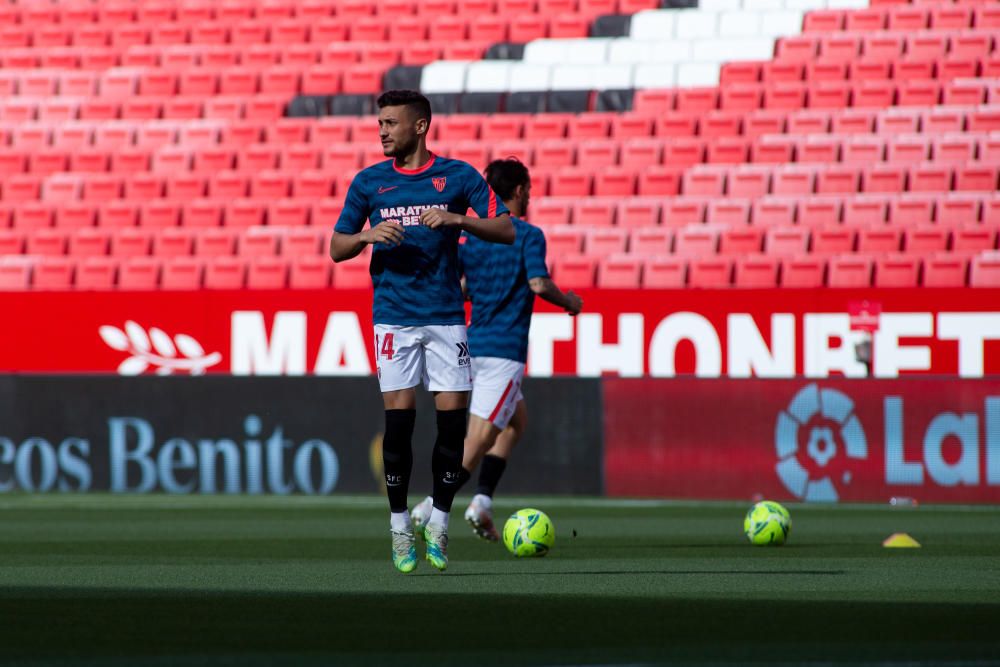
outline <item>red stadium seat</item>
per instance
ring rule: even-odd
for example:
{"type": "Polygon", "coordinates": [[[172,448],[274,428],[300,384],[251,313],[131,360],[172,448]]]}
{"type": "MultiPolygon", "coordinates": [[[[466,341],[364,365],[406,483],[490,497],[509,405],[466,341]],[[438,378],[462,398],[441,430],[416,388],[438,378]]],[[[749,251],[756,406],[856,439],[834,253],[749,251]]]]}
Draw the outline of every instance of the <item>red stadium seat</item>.
{"type": "Polygon", "coordinates": [[[598,229],[587,230],[584,240],[584,253],[588,256],[599,258],[624,253],[627,247],[629,236],[627,230],[614,228],[598,229]]]}
{"type": "Polygon", "coordinates": [[[227,289],[232,290],[241,289],[245,286],[246,274],[246,263],[241,259],[229,257],[216,257],[207,261],[205,265],[204,284],[205,289],[227,289]]]}
{"type": "Polygon", "coordinates": [[[707,209],[707,202],[701,198],[685,198],[681,197],[665,201],[662,211],[662,220],[664,225],[672,227],[684,226],[694,223],[704,222],[707,209]]]}
{"type": "Polygon", "coordinates": [[[925,258],[923,264],[922,286],[927,287],[950,288],[966,286],[969,269],[969,260],[963,257],[949,256],[938,256],[925,258]]]}
{"type": "Polygon", "coordinates": [[[289,272],[289,282],[288,286],[292,289],[326,289],[330,286],[331,262],[326,258],[297,256],[291,260],[289,272]]]}
{"type": "Polygon", "coordinates": [[[204,272],[204,264],[203,260],[184,257],[177,257],[163,261],[160,285],[163,290],[196,290],[201,288],[204,272]]]}
{"type": "Polygon", "coordinates": [[[860,256],[847,257],[847,256],[831,258],[829,262],[828,286],[835,288],[850,288],[870,287],[872,282],[872,272],[873,264],[871,258],[860,256]]]}
{"type": "Polygon", "coordinates": [[[792,258],[781,260],[780,275],[780,283],[783,288],[815,288],[824,286],[826,268],[824,260],[811,258],[792,258]]]}
{"type": "Polygon", "coordinates": [[[693,226],[688,226],[677,231],[675,245],[675,254],[686,257],[704,257],[714,255],[717,250],[719,238],[719,232],[713,228],[693,226]]]}
{"type": "Polygon", "coordinates": [[[751,218],[754,225],[766,226],[777,225],[791,225],[795,221],[796,207],[794,200],[777,197],[765,197],[754,202],[752,206],[751,218]]]}
{"type": "Polygon", "coordinates": [[[274,290],[283,289],[287,286],[289,272],[287,263],[283,259],[271,258],[257,258],[249,263],[246,278],[246,286],[250,289],[270,289],[274,290]]]}
{"type": "Polygon", "coordinates": [[[27,290],[31,283],[31,265],[26,262],[14,262],[0,261],[0,292],[19,291],[27,290]]]}
{"type": "Polygon", "coordinates": [[[806,254],[810,237],[809,230],[801,227],[776,226],[768,229],[765,238],[765,250],[768,255],[779,257],[797,257],[806,254]]]}
{"type": "Polygon", "coordinates": [[[568,199],[543,198],[531,203],[530,212],[530,221],[534,224],[547,227],[555,225],[565,225],[570,223],[574,200],[568,199]]]}
{"type": "Polygon", "coordinates": [[[75,282],[76,290],[96,291],[113,289],[116,285],[118,269],[118,260],[111,258],[88,257],[77,263],[75,282]]]}
{"type": "Polygon", "coordinates": [[[736,259],[734,279],[734,286],[740,288],[775,288],[778,284],[779,260],[773,257],[747,256],[736,259]]]}
{"type": "Polygon", "coordinates": [[[693,259],[689,265],[689,286],[695,288],[726,288],[732,284],[733,274],[733,259],[720,257],[708,259],[693,259]]]}
{"type": "Polygon", "coordinates": [[[718,251],[720,255],[731,256],[741,256],[757,254],[761,252],[764,234],[762,229],[758,227],[740,226],[735,226],[724,230],[720,236],[718,251]]]}
{"type": "Polygon", "coordinates": [[[726,225],[744,225],[750,222],[750,200],[734,198],[714,199],[709,201],[706,212],[706,220],[710,223],[716,223],[726,225]]]}
{"type": "Polygon", "coordinates": [[[553,278],[563,289],[586,289],[594,286],[596,271],[596,259],[589,257],[563,257],[555,261],[553,268],[553,278]]]}
{"type": "Polygon", "coordinates": [[[997,229],[980,225],[970,225],[954,230],[953,241],[953,250],[957,252],[964,251],[986,251],[995,249],[997,242],[997,229]]]}
{"type": "Polygon", "coordinates": [[[843,205],[839,198],[832,199],[828,198],[818,199],[800,200],[798,207],[798,216],[799,224],[809,227],[828,226],[836,225],[841,221],[843,205]]]}
{"type": "Polygon", "coordinates": [[[825,227],[813,231],[811,254],[822,256],[829,256],[853,252],[856,236],[855,230],[847,228],[825,227]]]}
{"type": "Polygon", "coordinates": [[[995,288],[1000,287],[1000,254],[994,253],[990,253],[981,255],[972,259],[970,268],[969,283],[970,287],[990,287],[995,288]]]}
{"type": "Polygon", "coordinates": [[[154,236],[150,230],[131,229],[113,229],[110,240],[110,256],[121,258],[144,257],[149,255],[151,250],[154,236]]]}
{"type": "Polygon", "coordinates": [[[639,197],[625,200],[618,202],[617,207],[616,223],[619,227],[636,228],[642,228],[653,227],[659,223],[660,215],[660,206],[658,201],[639,197]]]}
{"type": "Polygon", "coordinates": [[[142,258],[132,258],[121,263],[119,267],[118,282],[117,287],[121,290],[139,290],[146,291],[156,289],[159,285],[161,262],[158,258],[140,257],[142,258]]]}
{"type": "Polygon", "coordinates": [[[687,279],[687,262],[684,258],[664,257],[652,257],[645,260],[642,272],[642,287],[648,289],[673,289],[686,287],[687,279]]]}
{"type": "Polygon", "coordinates": [[[637,188],[638,194],[642,196],[670,196],[678,194],[681,186],[682,172],[679,168],[672,166],[651,166],[640,172],[637,188]]]}
{"type": "Polygon", "coordinates": [[[110,245],[111,235],[109,231],[101,229],[80,229],[69,237],[68,255],[77,257],[104,256],[108,254],[110,245]]]}
{"type": "Polygon", "coordinates": [[[611,257],[602,260],[598,266],[597,279],[597,287],[604,289],[626,288],[631,289],[638,289],[641,283],[641,276],[643,264],[642,260],[631,257],[611,257]]]}
{"type": "Polygon", "coordinates": [[[646,229],[633,229],[629,245],[630,254],[640,256],[665,256],[671,252],[673,237],[671,230],[654,228],[646,229]]]}
{"type": "Polygon", "coordinates": [[[572,204],[572,220],[577,226],[598,227],[606,227],[615,223],[616,207],[616,202],[610,198],[591,198],[577,201],[572,204]]]}
{"type": "Polygon", "coordinates": [[[327,253],[327,234],[324,230],[305,227],[287,229],[281,237],[280,254],[285,257],[313,257],[317,256],[326,257],[327,253]]]}
{"type": "Polygon", "coordinates": [[[917,258],[905,256],[891,256],[887,257],[881,257],[876,260],[874,271],[874,286],[882,288],[891,287],[917,287],[919,283],[918,279],[921,265],[921,261],[917,258]]]}
{"type": "Polygon", "coordinates": [[[584,234],[583,230],[571,227],[557,227],[546,230],[547,252],[550,257],[559,257],[577,255],[583,253],[584,234]]]}
{"type": "Polygon", "coordinates": [[[342,262],[334,265],[332,271],[332,281],[334,289],[370,289],[372,284],[368,263],[364,261],[356,260],[348,262],[342,262]]]}
{"type": "Polygon", "coordinates": [[[207,229],[198,229],[194,235],[194,255],[200,257],[234,256],[238,234],[237,230],[221,228],[209,228],[207,229]]]}
{"type": "Polygon", "coordinates": [[[76,261],[66,258],[46,258],[34,264],[32,275],[32,287],[36,290],[52,290],[64,291],[72,288],[76,269],[76,261]]]}
{"type": "Polygon", "coordinates": [[[949,230],[936,225],[929,225],[925,224],[904,230],[904,249],[908,254],[928,255],[943,252],[947,250],[950,238],[949,230]]]}

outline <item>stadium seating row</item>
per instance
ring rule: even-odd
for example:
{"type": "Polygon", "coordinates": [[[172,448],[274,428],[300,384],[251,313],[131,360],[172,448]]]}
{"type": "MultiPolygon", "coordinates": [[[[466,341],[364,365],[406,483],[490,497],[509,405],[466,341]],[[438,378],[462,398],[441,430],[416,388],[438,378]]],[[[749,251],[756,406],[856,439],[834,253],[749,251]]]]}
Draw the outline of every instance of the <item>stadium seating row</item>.
{"type": "MultiPolygon", "coordinates": [[[[747,209],[753,199],[769,195],[931,193],[952,190],[963,192],[995,192],[999,186],[1000,167],[994,163],[970,162],[960,165],[925,163],[911,165],[879,164],[873,166],[812,164],[778,165],[750,170],[746,166],[696,165],[692,168],[655,166],[617,167],[535,167],[532,174],[533,189],[537,196],[569,197],[576,196],[719,196],[727,194],[746,199],[747,209]]],[[[243,163],[245,171],[231,171],[231,162],[226,152],[210,153],[196,172],[188,172],[191,154],[161,151],[152,159],[153,174],[148,174],[150,154],[139,151],[120,151],[111,158],[117,174],[139,173],[126,180],[83,177],[89,168],[98,176],[107,170],[108,154],[82,152],[70,158],[64,154],[39,154],[46,159],[53,159],[51,171],[41,168],[34,174],[12,173],[0,179],[0,193],[7,204],[36,201],[51,192],[54,199],[72,200],[82,198],[97,201],[118,189],[128,201],[153,197],[211,196],[248,197],[257,203],[277,198],[296,197],[307,198],[345,196],[354,171],[274,171],[268,154],[264,154],[261,163],[243,163]],[[67,158],[76,173],[65,173],[67,158]]]]}
{"type": "MultiPolygon", "coordinates": [[[[342,208],[343,199],[323,196],[332,187],[330,175],[304,172],[291,183],[297,198],[263,196],[258,200],[245,198],[247,179],[237,174],[222,173],[208,181],[208,193],[216,199],[206,199],[197,194],[206,182],[198,177],[180,176],[170,180],[158,175],[138,174],[130,178],[97,175],[64,189],[52,186],[43,202],[26,194],[25,201],[0,203],[0,229],[11,227],[22,230],[49,228],[120,227],[232,226],[243,227],[264,223],[275,226],[333,226],[342,208]],[[172,193],[177,199],[163,199],[165,193],[172,193]]],[[[930,193],[922,194],[869,194],[816,196],[810,193],[760,197],[662,196],[565,198],[536,196],[531,207],[531,221],[541,225],[558,225],[642,227],[660,224],[672,227],[698,222],[767,226],[794,223],[810,226],[839,223],[854,225],[878,223],[906,226],[934,223],[953,226],[978,222],[1000,224],[1000,198],[991,193],[930,193]]],[[[281,181],[260,180],[263,189],[281,181]]],[[[338,187],[346,188],[346,177],[338,187]]]]}
{"type": "MultiPolygon", "coordinates": [[[[695,166],[703,171],[718,170],[724,175],[738,173],[760,180],[762,193],[767,191],[771,173],[781,165],[804,169],[813,164],[855,166],[866,165],[875,170],[901,169],[909,166],[960,165],[979,162],[995,165],[1000,154],[1000,133],[949,133],[936,136],[900,134],[885,138],[868,135],[809,135],[797,138],[770,134],[753,140],[735,135],[729,136],[628,139],[584,139],[574,144],[561,139],[435,142],[434,152],[464,160],[481,168],[492,158],[514,156],[530,167],[548,170],[575,166],[599,171],[618,167],[626,173],[661,165],[676,171],[695,166]]],[[[13,133],[11,146],[0,158],[0,179],[17,173],[44,176],[61,172],[118,172],[178,170],[200,173],[234,170],[248,174],[264,170],[279,169],[294,174],[304,170],[320,169],[330,172],[354,171],[385,158],[379,145],[346,143],[308,144],[293,143],[215,144],[219,129],[191,127],[181,133],[186,138],[178,144],[134,146],[129,135],[110,127],[96,133],[97,148],[85,143],[86,137],[59,132],[58,148],[49,147],[47,134],[23,128],[13,133]]],[[[706,131],[725,132],[728,128],[718,119],[705,118],[706,131]]],[[[452,131],[442,128],[443,135],[452,131]]]]}
{"type": "Polygon", "coordinates": [[[595,286],[602,288],[776,288],[814,288],[818,287],[851,288],[879,287],[884,288],[913,287],[1000,287],[1000,255],[987,253],[971,259],[949,256],[921,260],[916,258],[849,256],[828,259],[756,257],[699,259],[689,261],[683,258],[652,258],[644,260],[626,257],[597,261],[591,258],[566,258],[555,265],[553,275],[560,285],[571,288],[585,288],[595,286]]]}
{"type": "MultiPolygon", "coordinates": [[[[833,224],[812,227],[779,224],[766,228],[735,224],[689,224],[676,229],[652,227],[641,228],[550,226],[546,229],[549,256],[556,259],[569,255],[584,255],[598,259],[625,253],[637,256],[677,254],[688,258],[761,254],[781,256],[895,253],[922,256],[945,252],[964,253],[996,250],[999,225],[964,224],[953,227],[926,224],[905,229],[879,224],[848,226],[833,224]]],[[[89,257],[110,255],[121,258],[153,255],[157,257],[192,256],[286,257],[326,255],[329,229],[261,227],[243,228],[168,228],[159,229],[137,228],[101,229],[96,228],[20,230],[0,230],[0,256],[13,255],[89,257]]]]}
{"type": "Polygon", "coordinates": [[[331,286],[344,289],[370,289],[371,283],[366,262],[358,261],[333,265],[328,258],[314,257],[245,259],[232,257],[217,257],[209,259],[185,257],[166,258],[143,257],[123,260],[103,257],[90,257],[85,259],[63,258],[18,258],[14,261],[0,259],[0,290],[108,290],[112,289],[135,290],[165,289],[170,290],[223,289],[323,289],[331,286]]]}
{"type": "MultiPolygon", "coordinates": [[[[254,19],[268,23],[275,23],[295,17],[315,21],[334,16],[352,19],[361,19],[372,16],[391,17],[414,14],[430,17],[446,15],[475,16],[486,14],[536,13],[546,15],[573,13],[589,16],[608,14],[628,14],[659,5],[656,0],[425,0],[419,4],[401,0],[386,0],[376,3],[365,0],[303,0],[295,2],[284,2],[249,0],[229,0],[217,3],[187,3],[158,0],[154,2],[114,2],[53,4],[5,5],[0,11],[0,26],[45,27],[55,25],[75,26],[81,24],[94,23],[101,26],[156,25],[175,22],[188,27],[214,20],[227,25],[254,19]]],[[[825,2],[812,2],[807,5],[813,9],[828,6],[825,2]]]]}
{"type": "MultiPolygon", "coordinates": [[[[528,142],[518,151],[533,150],[533,144],[546,140],[569,138],[574,140],[617,139],[624,147],[634,139],[639,146],[645,140],[670,137],[706,137],[741,136],[755,140],[763,135],[839,135],[841,144],[849,138],[845,135],[878,135],[858,138],[862,141],[894,142],[893,135],[978,133],[1000,131],[1000,105],[987,106],[835,110],[763,111],[746,112],[714,109],[676,111],[664,108],[674,103],[673,91],[638,91],[636,102],[641,111],[630,113],[551,113],[541,114],[447,115],[436,118],[430,132],[431,148],[440,152],[442,143],[481,141],[491,144],[509,139],[528,142]]],[[[376,118],[368,117],[284,118],[271,122],[215,119],[159,120],[99,120],[0,122],[0,146],[11,145],[16,151],[52,146],[74,150],[86,146],[112,149],[133,146],[151,149],[175,143],[194,148],[215,144],[237,147],[264,142],[282,150],[286,144],[313,143],[325,149],[345,150],[343,144],[351,143],[351,149],[361,155],[375,150],[376,118]]],[[[681,93],[685,105],[694,104],[703,90],[695,89],[681,93]]],[[[774,136],[767,141],[782,142],[774,136]]]]}
{"type": "Polygon", "coordinates": [[[253,227],[243,229],[225,228],[169,228],[156,230],[135,228],[106,229],[82,228],[69,233],[65,230],[35,230],[29,233],[21,230],[0,230],[0,256],[18,255],[87,257],[108,255],[120,258],[155,256],[161,258],[183,256],[238,256],[244,258],[281,256],[286,257],[327,256],[329,229],[304,227],[292,228],[270,227],[253,227]]]}
{"type": "Polygon", "coordinates": [[[646,228],[658,225],[671,228],[702,222],[717,224],[765,227],[796,224],[809,228],[842,224],[851,226],[881,224],[905,229],[934,223],[940,227],[952,227],[980,223],[993,226],[1000,225],[1000,198],[993,194],[936,193],[927,195],[884,196],[880,195],[835,196],[765,197],[753,201],[737,198],[678,197],[668,198],[644,197],[624,198],[538,198],[531,203],[531,221],[545,227],[573,224],[578,227],[597,227],[646,228]]]}
{"type": "MultiPolygon", "coordinates": [[[[736,259],[726,257],[690,260],[674,257],[615,257],[603,259],[568,257],[554,263],[553,276],[565,288],[734,288],[895,287],[1000,287],[1000,253],[985,253],[971,258],[950,256],[924,258],[851,256],[826,259],[746,256],[736,259]]],[[[299,257],[294,259],[217,257],[208,259],[179,257],[163,259],[149,257],[125,259],[91,257],[86,259],[60,258],[22,258],[0,261],[0,290],[130,290],[259,289],[312,288],[363,289],[371,287],[367,266],[360,261],[333,265],[324,258],[299,257]]]]}
{"type": "Polygon", "coordinates": [[[957,29],[972,27],[993,28],[1000,27],[1000,8],[994,4],[968,5],[953,3],[936,3],[925,5],[900,5],[878,6],[860,10],[821,10],[810,12],[803,22],[803,32],[866,31],[901,30],[921,30],[926,28],[957,29]]]}

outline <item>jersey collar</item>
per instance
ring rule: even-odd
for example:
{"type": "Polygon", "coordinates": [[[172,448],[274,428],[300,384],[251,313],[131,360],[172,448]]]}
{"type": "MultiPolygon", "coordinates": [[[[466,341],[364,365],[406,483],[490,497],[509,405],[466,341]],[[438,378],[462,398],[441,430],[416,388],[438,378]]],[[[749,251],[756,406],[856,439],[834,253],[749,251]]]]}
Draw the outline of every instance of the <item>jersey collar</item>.
{"type": "Polygon", "coordinates": [[[393,169],[397,172],[404,175],[417,175],[426,171],[432,167],[436,160],[437,155],[431,152],[430,154],[430,158],[423,166],[413,169],[408,169],[397,166],[394,159],[391,160],[393,169]]]}

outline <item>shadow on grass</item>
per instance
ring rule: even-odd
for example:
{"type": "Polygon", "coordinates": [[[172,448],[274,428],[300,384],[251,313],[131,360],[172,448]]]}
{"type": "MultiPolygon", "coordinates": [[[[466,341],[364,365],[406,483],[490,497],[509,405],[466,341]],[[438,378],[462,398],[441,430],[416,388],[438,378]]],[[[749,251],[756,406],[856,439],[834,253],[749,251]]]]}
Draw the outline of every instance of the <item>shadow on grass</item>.
{"type": "MultiPolygon", "coordinates": [[[[34,588],[17,588],[0,591],[0,662],[53,664],[84,659],[105,663],[117,659],[127,664],[203,664],[241,657],[241,664],[278,664],[280,656],[324,656],[336,664],[375,664],[391,655],[407,664],[511,664],[511,651],[532,657],[529,664],[690,661],[759,661],[763,648],[776,660],[819,660],[843,662],[874,660],[988,659],[1000,655],[1000,604],[949,604],[712,599],[653,599],[599,595],[528,595],[498,583],[497,594],[254,594],[34,588]]],[[[597,576],[601,573],[548,573],[550,576],[597,576]]]]}

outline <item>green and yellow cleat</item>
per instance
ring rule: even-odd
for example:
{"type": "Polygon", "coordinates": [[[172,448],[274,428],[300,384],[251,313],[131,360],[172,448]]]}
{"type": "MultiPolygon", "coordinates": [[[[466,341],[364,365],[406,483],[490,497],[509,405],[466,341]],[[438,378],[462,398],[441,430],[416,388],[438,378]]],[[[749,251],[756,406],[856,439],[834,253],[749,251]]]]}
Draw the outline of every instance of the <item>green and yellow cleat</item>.
{"type": "Polygon", "coordinates": [[[426,543],[426,559],[436,568],[442,572],[446,569],[448,564],[447,551],[448,538],[447,529],[439,525],[427,524],[424,529],[424,536],[426,543]]]}
{"type": "Polygon", "coordinates": [[[415,538],[412,530],[406,531],[391,530],[392,542],[392,561],[397,570],[403,573],[407,573],[411,572],[416,568],[417,562],[417,556],[415,546],[415,538]]]}

